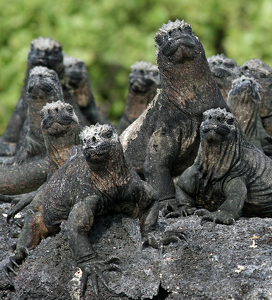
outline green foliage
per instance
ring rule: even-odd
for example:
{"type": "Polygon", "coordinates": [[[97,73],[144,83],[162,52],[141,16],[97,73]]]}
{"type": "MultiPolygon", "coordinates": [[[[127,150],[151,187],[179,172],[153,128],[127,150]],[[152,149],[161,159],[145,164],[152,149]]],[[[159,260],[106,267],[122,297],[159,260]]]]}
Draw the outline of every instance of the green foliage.
{"type": "Polygon", "coordinates": [[[8,2],[0,1],[0,98],[0,134],[2,133],[19,98],[23,83],[27,54],[32,40],[40,36],[47,37],[51,36],[62,44],[64,50],[67,54],[84,60],[89,72],[97,104],[103,111],[107,113],[112,121],[116,122],[123,112],[127,93],[127,84],[130,67],[135,61],[144,60],[156,63],[155,55],[154,37],[158,29],[169,20],[183,19],[192,26],[195,33],[203,43],[207,56],[223,52],[241,65],[247,60],[253,58],[259,58],[272,65],[272,43],[268,43],[272,39],[271,22],[272,2],[268,0],[185,0],[181,1],[171,0],[71,0],[38,0],[34,1],[22,0],[9,0],[8,2]]]}

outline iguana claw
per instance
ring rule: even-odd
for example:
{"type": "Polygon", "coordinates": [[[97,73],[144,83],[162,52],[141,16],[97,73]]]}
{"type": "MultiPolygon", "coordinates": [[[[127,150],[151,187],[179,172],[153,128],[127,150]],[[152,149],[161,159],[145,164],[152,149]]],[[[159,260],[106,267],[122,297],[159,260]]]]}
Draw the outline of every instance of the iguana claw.
{"type": "Polygon", "coordinates": [[[20,247],[17,251],[14,256],[9,257],[9,262],[5,265],[3,271],[10,279],[9,272],[11,272],[16,276],[17,274],[14,269],[14,267],[19,268],[19,266],[29,254],[28,249],[24,247],[20,247]]]}
{"type": "Polygon", "coordinates": [[[122,261],[118,258],[116,257],[112,257],[107,260],[103,261],[93,261],[91,262],[87,261],[83,263],[80,263],[79,267],[80,267],[82,271],[81,288],[81,299],[84,299],[84,297],[86,290],[87,286],[88,278],[91,277],[92,287],[93,285],[93,290],[97,296],[99,292],[98,285],[98,279],[100,280],[107,289],[109,289],[108,285],[103,275],[104,270],[105,271],[117,271],[121,272],[121,270],[119,266],[121,262],[122,261]]]}

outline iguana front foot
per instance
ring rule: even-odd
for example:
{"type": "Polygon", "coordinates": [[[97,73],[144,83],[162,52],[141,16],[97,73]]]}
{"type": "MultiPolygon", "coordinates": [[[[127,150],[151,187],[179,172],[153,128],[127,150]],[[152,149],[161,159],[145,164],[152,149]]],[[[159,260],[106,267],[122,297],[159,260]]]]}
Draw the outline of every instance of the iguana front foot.
{"type": "Polygon", "coordinates": [[[220,210],[214,211],[216,212],[211,212],[205,209],[199,209],[195,211],[196,215],[201,216],[202,216],[202,221],[211,221],[215,223],[220,224],[230,225],[235,223],[235,219],[231,213],[227,211],[220,210]]]}
{"type": "Polygon", "coordinates": [[[1,142],[0,145],[0,156],[13,156],[15,154],[16,148],[16,143],[7,143],[1,142]]]}
{"type": "Polygon", "coordinates": [[[162,215],[167,218],[176,218],[181,216],[175,204],[174,206],[171,202],[169,204],[169,202],[160,210],[162,211],[162,215]]]}
{"type": "Polygon", "coordinates": [[[163,245],[167,245],[171,243],[172,242],[177,243],[175,242],[180,242],[182,240],[186,240],[186,236],[184,232],[182,230],[178,229],[176,230],[169,230],[164,232],[162,238],[162,243],[163,245]]]}
{"type": "Polygon", "coordinates": [[[20,268],[19,267],[19,265],[21,265],[25,259],[29,254],[29,252],[27,248],[25,247],[20,247],[13,256],[9,257],[9,261],[4,267],[4,272],[9,278],[9,273],[11,272],[16,276],[17,274],[14,269],[14,267],[20,268]]]}
{"type": "Polygon", "coordinates": [[[163,211],[162,210],[163,215],[167,218],[171,218],[186,217],[193,214],[196,210],[196,208],[195,207],[187,206],[188,205],[181,206],[176,208],[171,205],[167,205],[163,211]]]}
{"type": "Polygon", "coordinates": [[[107,260],[103,261],[88,261],[77,264],[82,271],[81,288],[81,299],[84,299],[85,292],[87,287],[87,284],[89,276],[91,277],[91,280],[94,292],[98,295],[99,291],[98,286],[98,279],[101,279],[100,280],[107,289],[109,289],[108,285],[103,275],[104,270],[105,271],[117,271],[121,272],[121,270],[119,266],[121,264],[121,260],[117,257],[112,257],[107,260]]]}
{"type": "Polygon", "coordinates": [[[164,245],[168,245],[172,242],[176,243],[182,240],[186,240],[186,237],[183,231],[178,229],[176,230],[170,230],[160,233],[156,231],[148,233],[148,234],[143,237],[143,246],[148,246],[148,245],[156,249],[162,249],[164,245]]]}

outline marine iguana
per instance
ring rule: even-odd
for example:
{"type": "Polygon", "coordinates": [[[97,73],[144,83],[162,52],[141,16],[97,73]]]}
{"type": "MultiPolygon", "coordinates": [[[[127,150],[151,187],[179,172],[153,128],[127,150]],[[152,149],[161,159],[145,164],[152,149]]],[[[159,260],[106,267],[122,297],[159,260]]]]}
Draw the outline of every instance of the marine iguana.
{"type": "Polygon", "coordinates": [[[241,76],[241,72],[239,67],[236,62],[232,59],[227,57],[222,53],[223,54],[214,55],[210,57],[207,58],[208,63],[214,79],[218,85],[222,95],[225,101],[227,100],[228,94],[232,86],[232,81],[237,78],[241,76]]]}
{"type": "Polygon", "coordinates": [[[259,149],[264,152],[268,155],[272,155],[271,142],[271,137],[268,135],[263,126],[259,111],[261,101],[260,92],[260,86],[253,77],[247,77],[243,75],[242,76],[234,80],[232,84],[232,87],[228,95],[227,103],[233,114],[236,118],[245,133],[247,140],[251,142],[259,149]]]}
{"type": "Polygon", "coordinates": [[[30,72],[26,97],[28,109],[28,129],[23,144],[17,152],[14,158],[14,164],[10,165],[6,165],[4,164],[0,166],[0,191],[2,194],[11,195],[26,193],[35,190],[46,181],[48,169],[48,159],[41,128],[41,119],[40,112],[42,108],[47,102],[51,102],[59,100],[63,102],[62,91],[56,72],[45,67],[35,67],[30,72]]]}
{"type": "Polygon", "coordinates": [[[116,127],[118,134],[121,134],[131,123],[135,121],[146,108],[147,106],[153,99],[156,94],[157,88],[161,87],[160,86],[160,80],[158,67],[149,62],[143,61],[138,61],[131,66],[131,72],[129,76],[128,89],[128,94],[124,113],[116,127]]]}
{"type": "Polygon", "coordinates": [[[64,68],[62,47],[60,43],[50,38],[39,37],[31,42],[31,47],[28,53],[27,64],[27,69],[25,73],[24,85],[22,89],[20,98],[10,119],[4,134],[0,139],[0,156],[13,156],[20,147],[27,131],[27,112],[28,106],[26,96],[29,73],[31,69],[37,66],[42,66],[54,70],[57,74],[62,86],[63,91],[63,95],[65,102],[69,103],[73,106],[76,113],[82,126],[85,126],[89,124],[85,117],[80,110],[76,102],[71,93],[71,88],[66,86],[64,78],[64,68]]]}
{"type": "MultiPolygon", "coordinates": [[[[68,157],[69,154],[72,147],[79,144],[79,138],[80,128],[77,117],[71,105],[58,100],[57,102],[47,103],[41,111],[42,120],[41,125],[43,135],[47,154],[49,159],[49,165],[47,179],[48,180],[55,171],[61,167],[68,157]]],[[[29,207],[33,212],[41,211],[42,199],[43,193],[46,183],[44,183],[38,190],[30,193],[17,196],[11,196],[3,195],[0,197],[0,201],[11,202],[19,202],[9,210],[7,218],[8,223],[11,218],[12,218],[27,205],[31,203],[29,207]]]]}
{"type": "Polygon", "coordinates": [[[43,136],[40,124],[41,124],[41,117],[40,112],[43,107],[48,103],[59,100],[63,101],[62,89],[56,72],[45,67],[38,66],[40,67],[34,67],[30,72],[27,88],[26,98],[28,110],[27,112],[28,126],[28,130],[25,137],[24,141],[20,148],[17,152],[14,158],[14,162],[19,163],[26,161],[31,157],[36,155],[43,154],[46,150],[43,136]]]}
{"type": "Polygon", "coordinates": [[[242,216],[247,217],[272,217],[272,160],[264,154],[252,144],[242,139],[238,129],[239,125],[235,117],[224,109],[217,108],[206,111],[203,115],[203,121],[200,128],[201,141],[198,154],[193,165],[186,170],[180,177],[177,183],[176,192],[176,201],[182,215],[189,215],[195,212],[206,220],[224,224],[232,224],[234,221],[242,216]]]}
{"type": "Polygon", "coordinates": [[[222,96],[220,91],[211,74],[202,44],[194,34],[190,25],[179,20],[162,25],[155,37],[157,50],[156,55],[161,78],[161,88],[153,100],[139,118],[130,125],[122,134],[120,138],[126,158],[140,175],[158,191],[159,201],[175,198],[175,189],[172,177],[178,176],[192,164],[196,156],[200,139],[199,132],[203,112],[210,108],[219,107],[229,109],[222,96]]]}
{"type": "Polygon", "coordinates": [[[14,110],[3,135],[0,139],[0,156],[6,155],[11,156],[15,154],[16,150],[16,145],[18,141],[20,133],[24,125],[24,123],[27,117],[27,102],[26,97],[27,87],[29,75],[30,70],[36,66],[43,66],[53,70],[57,73],[60,79],[62,79],[64,75],[64,70],[62,48],[59,42],[55,41],[51,38],[46,38],[40,37],[31,41],[31,46],[28,53],[27,62],[27,68],[25,73],[24,84],[21,93],[20,98],[14,110]]]}
{"type": "Polygon", "coordinates": [[[261,97],[260,114],[265,129],[269,135],[272,135],[272,103],[271,99],[272,95],[272,88],[271,84],[272,80],[272,68],[259,59],[250,59],[243,64],[240,68],[243,75],[250,77],[254,77],[256,81],[260,84],[261,88],[260,93],[261,97]]]}
{"type": "Polygon", "coordinates": [[[68,88],[76,101],[81,111],[86,118],[90,124],[96,124],[97,122],[101,124],[111,124],[99,111],[96,106],[94,96],[92,92],[91,85],[87,69],[83,60],[72,57],[65,54],[64,55],[65,79],[65,84],[68,88]]]}
{"type": "Polygon", "coordinates": [[[70,245],[78,265],[83,272],[81,285],[83,297],[89,275],[91,275],[94,291],[98,293],[97,276],[105,283],[102,274],[103,269],[112,269],[113,265],[117,265],[121,262],[116,258],[105,261],[100,261],[95,253],[88,237],[89,231],[96,217],[116,213],[121,213],[135,218],[139,216],[139,220],[143,243],[155,247],[162,243],[166,244],[184,235],[180,232],[169,232],[162,236],[156,236],[155,231],[158,215],[158,203],[155,192],[149,184],[141,180],[137,173],[125,160],[122,147],[117,133],[113,126],[106,124],[102,125],[98,124],[85,128],[80,135],[82,146],[74,147],[68,160],[51,177],[46,185],[43,196],[42,212],[36,213],[32,221],[26,223],[17,243],[17,249],[15,255],[10,258],[10,262],[6,267],[6,272],[14,272],[13,267],[22,263],[29,250],[35,248],[41,239],[59,231],[61,222],[67,220],[67,228],[70,245]]]}

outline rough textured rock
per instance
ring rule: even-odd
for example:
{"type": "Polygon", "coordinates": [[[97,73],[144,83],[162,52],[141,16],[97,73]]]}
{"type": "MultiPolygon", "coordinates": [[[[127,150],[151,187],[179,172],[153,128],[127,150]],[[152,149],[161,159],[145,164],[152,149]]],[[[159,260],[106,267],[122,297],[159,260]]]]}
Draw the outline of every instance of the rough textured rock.
{"type": "Polygon", "coordinates": [[[72,57],[65,54],[63,59],[65,70],[65,84],[68,88],[70,92],[73,96],[83,114],[89,122],[91,124],[96,124],[97,122],[101,124],[111,124],[98,110],[95,103],[95,99],[91,89],[91,85],[87,69],[83,60],[72,57]]]}
{"type": "Polygon", "coordinates": [[[268,155],[272,155],[271,146],[271,139],[265,130],[263,126],[259,111],[259,108],[261,103],[260,90],[260,86],[253,77],[247,77],[243,75],[232,82],[232,87],[228,95],[227,103],[233,114],[236,118],[245,134],[247,140],[251,142],[259,149],[264,152],[268,155]]]}
{"type": "Polygon", "coordinates": [[[155,37],[157,48],[157,62],[161,78],[161,89],[142,115],[125,130],[120,137],[126,158],[136,170],[147,182],[151,184],[158,193],[160,201],[176,197],[172,177],[178,176],[188,167],[192,164],[196,155],[200,139],[199,130],[203,112],[210,108],[219,107],[229,109],[222,97],[220,91],[211,74],[202,44],[192,31],[191,26],[183,21],[176,20],[163,25],[155,37]]]}
{"type": "Polygon", "coordinates": [[[147,106],[153,99],[156,94],[157,88],[161,87],[160,86],[160,77],[158,67],[148,62],[144,61],[139,61],[131,66],[131,72],[129,76],[128,89],[128,94],[124,113],[116,127],[117,131],[119,135],[133,122],[135,121],[146,108],[147,106]]]}
{"type": "Polygon", "coordinates": [[[183,172],[177,183],[176,192],[177,204],[183,214],[188,215],[195,212],[204,216],[204,219],[225,224],[230,224],[242,216],[253,217],[272,217],[272,160],[253,145],[242,139],[239,131],[238,122],[231,113],[226,112],[226,110],[217,108],[206,111],[203,115],[203,121],[200,128],[201,141],[197,157],[193,165],[183,172]]]}
{"type": "Polygon", "coordinates": [[[241,72],[238,65],[237,64],[233,59],[229,58],[228,58],[223,54],[218,54],[207,58],[213,77],[217,84],[220,89],[220,90],[225,101],[227,101],[228,94],[232,86],[232,81],[237,78],[241,76],[241,72]]]}
{"type": "Polygon", "coordinates": [[[250,77],[254,77],[261,87],[260,93],[261,97],[260,113],[264,127],[268,134],[272,136],[272,103],[271,105],[272,93],[271,85],[272,77],[272,68],[259,59],[250,59],[243,64],[240,68],[243,75],[250,77]]]}
{"type": "MultiPolygon", "coordinates": [[[[176,219],[166,219],[160,216],[158,225],[159,231],[168,228],[183,228],[188,240],[164,246],[162,254],[158,249],[148,248],[141,250],[140,228],[137,221],[117,214],[114,218],[107,217],[94,225],[92,243],[96,249],[103,249],[103,255],[113,254],[122,258],[122,272],[111,272],[111,291],[106,290],[103,285],[99,286],[101,293],[99,297],[94,294],[91,285],[88,286],[85,299],[113,299],[117,300],[148,299],[201,299],[233,299],[242,300],[270,299],[272,294],[272,269],[271,257],[272,253],[271,218],[242,218],[233,225],[229,226],[219,224],[214,227],[211,223],[201,224],[201,220],[198,216],[176,219]]],[[[4,300],[42,299],[79,300],[79,280],[81,275],[77,268],[66,236],[64,222],[61,233],[43,240],[37,248],[31,251],[25,262],[17,271],[17,277],[12,275],[13,285],[0,270],[0,298],[4,300]]],[[[9,236],[16,228],[7,226],[3,213],[7,212],[10,204],[1,204],[0,209],[0,257],[0,268],[10,255],[8,248],[17,240],[9,236]]]]}

